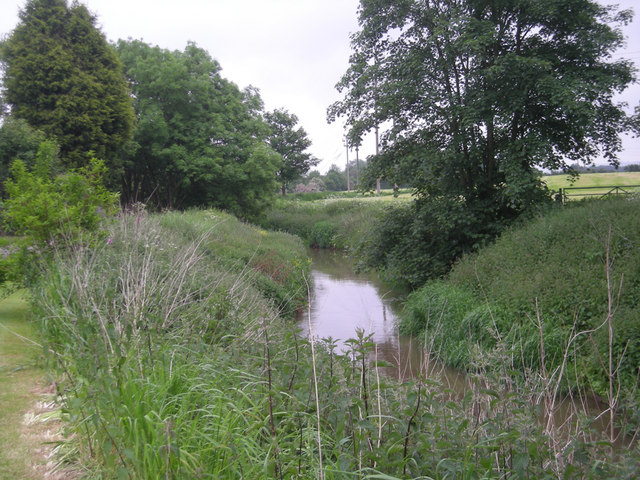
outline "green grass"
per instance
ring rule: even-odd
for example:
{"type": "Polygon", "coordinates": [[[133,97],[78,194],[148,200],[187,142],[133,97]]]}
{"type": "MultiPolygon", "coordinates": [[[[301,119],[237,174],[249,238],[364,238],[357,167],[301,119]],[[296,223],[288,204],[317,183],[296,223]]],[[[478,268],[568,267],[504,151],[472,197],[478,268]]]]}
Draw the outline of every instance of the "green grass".
{"type": "Polygon", "coordinates": [[[310,267],[300,239],[291,235],[279,232],[268,232],[243,222],[232,216],[215,210],[203,211],[194,210],[182,213],[174,212],[158,217],[161,226],[181,235],[183,243],[197,241],[204,238],[203,246],[211,260],[226,271],[242,273],[248,266],[252,283],[286,316],[294,316],[297,311],[306,304],[306,289],[301,285],[300,278],[310,267]]]}
{"type": "Polygon", "coordinates": [[[264,215],[260,222],[263,227],[272,230],[281,230],[299,236],[309,247],[349,249],[356,247],[366,235],[374,221],[395,205],[407,204],[410,197],[394,198],[391,194],[383,197],[336,199],[325,199],[303,202],[292,200],[281,200],[269,211],[264,215]]]}
{"type": "MultiPolygon", "coordinates": [[[[640,185],[640,172],[613,172],[609,173],[582,173],[572,184],[571,177],[564,175],[543,176],[543,180],[551,191],[556,192],[561,188],[581,188],[606,187],[632,185],[640,185]]],[[[570,190],[566,192],[572,195],[588,195],[586,194],[601,195],[606,194],[611,188],[601,188],[603,189],[583,190],[570,190]]],[[[637,187],[634,191],[640,191],[637,187]]]]}
{"type": "Polygon", "coordinates": [[[607,376],[600,361],[607,356],[607,330],[599,327],[608,316],[607,255],[609,259],[610,292],[614,301],[614,358],[619,367],[616,374],[627,392],[633,392],[640,363],[640,280],[640,200],[621,198],[574,204],[555,210],[524,225],[513,227],[491,245],[474,254],[463,257],[444,281],[431,283],[414,293],[408,304],[403,322],[405,331],[421,334],[430,316],[430,332],[436,332],[438,349],[445,361],[467,369],[472,360],[468,353],[478,346],[486,352],[501,347],[497,337],[505,341],[513,358],[510,363],[519,370],[541,368],[539,328],[537,322],[541,319],[546,347],[546,368],[551,372],[561,364],[566,343],[572,332],[595,330],[581,336],[570,356],[577,366],[571,373],[573,386],[578,382],[605,395],[607,387],[607,376]]]}
{"type": "Polygon", "coordinates": [[[0,300],[0,426],[0,479],[34,479],[38,477],[32,466],[38,456],[33,454],[39,446],[30,444],[24,435],[23,416],[28,409],[32,408],[37,399],[37,394],[33,392],[41,382],[44,372],[36,363],[40,350],[21,337],[32,339],[35,332],[32,324],[28,319],[29,309],[24,290],[0,300]]]}
{"type": "Polygon", "coordinates": [[[410,189],[401,189],[396,192],[392,189],[382,189],[379,196],[374,192],[366,192],[354,191],[348,192],[344,191],[338,192],[327,191],[319,192],[295,193],[288,194],[286,197],[278,197],[278,203],[284,203],[294,201],[311,202],[319,200],[361,199],[370,200],[383,200],[392,201],[397,198],[404,199],[411,198],[412,193],[410,189]]]}

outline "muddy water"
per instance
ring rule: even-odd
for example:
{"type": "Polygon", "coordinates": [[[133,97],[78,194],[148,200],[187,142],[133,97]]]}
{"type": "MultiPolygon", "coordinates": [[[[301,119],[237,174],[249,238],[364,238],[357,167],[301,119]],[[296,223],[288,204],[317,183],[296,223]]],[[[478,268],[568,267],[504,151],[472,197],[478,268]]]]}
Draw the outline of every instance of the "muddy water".
{"type": "Polygon", "coordinates": [[[394,366],[383,370],[396,378],[407,378],[436,371],[440,374],[442,380],[456,391],[463,392],[467,381],[462,373],[425,359],[419,342],[412,338],[399,335],[397,329],[397,321],[403,294],[386,286],[375,276],[355,273],[352,265],[347,261],[342,253],[325,250],[311,250],[313,290],[310,305],[310,322],[308,312],[303,312],[298,321],[304,335],[309,335],[309,325],[313,337],[317,339],[330,338],[335,340],[339,351],[346,352],[348,348],[344,341],[356,337],[356,329],[362,329],[376,345],[376,351],[372,354],[394,366]]]}

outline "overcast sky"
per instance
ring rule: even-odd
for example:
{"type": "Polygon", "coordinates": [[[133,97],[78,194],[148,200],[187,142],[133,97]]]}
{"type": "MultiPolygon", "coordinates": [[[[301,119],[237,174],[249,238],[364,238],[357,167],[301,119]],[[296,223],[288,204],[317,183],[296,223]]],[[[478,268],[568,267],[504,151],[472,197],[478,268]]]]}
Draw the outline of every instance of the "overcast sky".
{"type": "MultiPolygon", "coordinates": [[[[346,153],[342,142],[343,128],[341,124],[326,125],[326,108],[340,97],[334,87],[348,66],[350,51],[349,35],[358,30],[356,0],[81,0],[98,18],[98,25],[110,41],[129,38],[140,39],[150,44],[173,50],[183,50],[188,41],[193,41],[221,63],[224,77],[234,82],[241,88],[252,85],[259,89],[267,110],[283,108],[297,115],[313,143],[310,151],[323,161],[318,168],[324,172],[334,163],[344,167],[346,153]]],[[[25,4],[25,0],[0,0],[0,35],[8,34],[18,22],[18,11],[25,4]]],[[[640,17],[624,31],[629,37],[628,45],[621,55],[640,64],[640,17]]],[[[620,157],[623,163],[640,163],[640,140],[627,138],[625,142],[625,151],[620,157]]],[[[622,98],[634,107],[640,103],[640,85],[633,85],[622,98]]],[[[366,138],[360,151],[361,159],[374,152],[374,138],[366,138]]],[[[633,7],[640,12],[640,0],[612,0],[625,8],[633,7]]]]}

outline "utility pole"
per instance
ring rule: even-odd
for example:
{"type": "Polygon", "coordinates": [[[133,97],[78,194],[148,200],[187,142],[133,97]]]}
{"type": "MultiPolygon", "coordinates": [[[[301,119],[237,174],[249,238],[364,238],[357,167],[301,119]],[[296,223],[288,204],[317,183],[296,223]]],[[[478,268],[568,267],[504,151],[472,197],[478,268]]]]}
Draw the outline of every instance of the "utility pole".
{"type": "Polygon", "coordinates": [[[356,185],[358,185],[359,179],[359,147],[357,144],[355,149],[356,151],[356,185]]]}
{"type": "Polygon", "coordinates": [[[349,192],[351,191],[350,186],[350,182],[349,161],[349,147],[348,138],[349,137],[345,136],[346,156],[346,167],[347,187],[347,191],[349,192]]]}
{"type": "MultiPolygon", "coordinates": [[[[379,153],[379,130],[378,125],[376,125],[375,129],[376,157],[379,153]]],[[[376,180],[376,191],[377,195],[381,195],[381,181],[379,176],[376,180]]]]}

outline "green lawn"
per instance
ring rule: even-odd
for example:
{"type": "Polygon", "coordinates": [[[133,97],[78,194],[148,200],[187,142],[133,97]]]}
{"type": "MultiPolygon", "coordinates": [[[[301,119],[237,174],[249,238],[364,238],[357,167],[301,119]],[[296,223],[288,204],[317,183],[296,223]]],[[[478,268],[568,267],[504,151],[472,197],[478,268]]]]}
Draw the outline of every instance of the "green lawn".
{"type": "MultiPolygon", "coordinates": [[[[605,187],[619,186],[640,185],[640,172],[614,172],[610,173],[593,173],[581,174],[573,184],[570,183],[571,178],[567,175],[544,176],[543,179],[551,191],[557,192],[559,188],[585,188],[585,190],[568,190],[567,193],[571,195],[579,195],[582,197],[589,195],[603,195],[612,189],[605,187]],[[603,187],[597,189],[592,187],[603,187]]],[[[630,190],[640,192],[640,188],[634,188],[630,190]]]]}

